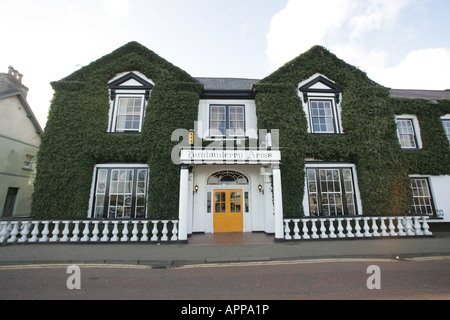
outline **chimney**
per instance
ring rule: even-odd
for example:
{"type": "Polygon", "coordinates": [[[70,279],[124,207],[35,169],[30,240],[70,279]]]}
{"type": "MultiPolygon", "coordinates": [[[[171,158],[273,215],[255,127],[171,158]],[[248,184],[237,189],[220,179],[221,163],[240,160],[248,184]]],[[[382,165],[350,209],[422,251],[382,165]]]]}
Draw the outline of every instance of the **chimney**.
{"type": "Polygon", "coordinates": [[[9,66],[7,75],[6,73],[0,73],[0,92],[2,91],[6,91],[17,90],[21,91],[25,97],[26,97],[29,90],[27,87],[22,84],[23,75],[11,66],[9,66]]]}
{"type": "Polygon", "coordinates": [[[22,83],[23,74],[20,73],[11,66],[9,66],[8,70],[8,74],[14,78],[14,79],[18,81],[19,84],[23,84],[22,83]]]}

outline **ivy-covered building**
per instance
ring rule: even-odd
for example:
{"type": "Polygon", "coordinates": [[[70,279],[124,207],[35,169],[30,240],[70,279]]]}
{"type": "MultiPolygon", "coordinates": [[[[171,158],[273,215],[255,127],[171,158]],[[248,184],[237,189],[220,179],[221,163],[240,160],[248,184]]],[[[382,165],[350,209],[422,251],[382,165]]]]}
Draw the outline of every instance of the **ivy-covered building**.
{"type": "Polygon", "coordinates": [[[55,92],[38,157],[38,166],[32,210],[32,216],[39,219],[179,219],[180,227],[187,234],[198,232],[245,232],[264,231],[282,239],[283,217],[369,215],[388,216],[410,214],[428,215],[431,221],[450,221],[450,92],[392,90],[374,82],[363,72],[341,60],[324,48],[315,46],[263,79],[195,78],[136,42],[131,42],[61,80],[52,83],[55,92]]]}

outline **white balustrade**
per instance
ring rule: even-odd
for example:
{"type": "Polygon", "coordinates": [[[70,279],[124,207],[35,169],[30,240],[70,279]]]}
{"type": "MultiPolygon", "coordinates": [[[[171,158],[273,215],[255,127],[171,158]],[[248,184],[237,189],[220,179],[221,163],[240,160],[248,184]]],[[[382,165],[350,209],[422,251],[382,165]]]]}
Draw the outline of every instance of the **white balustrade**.
{"type": "Polygon", "coordinates": [[[327,238],[328,238],[328,235],[326,234],[325,219],[320,219],[320,232],[321,232],[319,237],[322,239],[327,238]]]}
{"type": "Polygon", "coordinates": [[[105,242],[109,241],[109,221],[105,221],[104,224],[104,225],[102,233],[102,239],[101,237],[100,241],[105,242]]]}
{"type": "Polygon", "coordinates": [[[345,219],[347,223],[346,225],[346,229],[347,233],[346,232],[346,237],[351,238],[355,237],[352,231],[352,227],[351,223],[353,219],[352,218],[348,218],[346,219],[345,219]]]}
{"type": "Polygon", "coordinates": [[[59,239],[59,223],[61,222],[57,221],[53,221],[54,225],[53,231],[52,234],[52,238],[50,238],[50,242],[57,242],[59,239]]]}
{"type": "Polygon", "coordinates": [[[165,220],[161,222],[163,222],[162,238],[160,239],[163,241],[167,241],[168,239],[168,235],[167,237],[168,232],[167,225],[168,221],[165,220]]]}
{"type": "Polygon", "coordinates": [[[178,226],[178,221],[173,221],[172,236],[170,240],[173,241],[177,241],[178,239],[178,231],[177,224],[178,226]]]}
{"type": "Polygon", "coordinates": [[[64,235],[60,238],[60,242],[65,242],[69,241],[69,236],[68,236],[70,232],[70,221],[63,221],[64,227],[63,232],[62,230],[62,235],[64,235]]]}
{"type": "Polygon", "coordinates": [[[371,218],[364,218],[363,221],[364,219],[364,224],[363,228],[364,230],[364,234],[363,232],[364,237],[372,237],[372,233],[370,232],[370,228],[368,222],[368,220],[371,218]]]}
{"type": "Polygon", "coordinates": [[[398,234],[399,233],[395,232],[395,227],[393,223],[393,221],[394,217],[388,217],[389,223],[389,228],[390,232],[389,233],[390,236],[397,236],[398,234]]]}
{"type": "Polygon", "coordinates": [[[397,217],[397,223],[398,235],[401,236],[406,236],[406,233],[404,232],[404,228],[403,224],[404,218],[402,217],[397,217]]]}
{"type": "MultiPolygon", "coordinates": [[[[148,226],[148,221],[143,221],[143,225],[141,241],[148,241],[148,229],[147,224],[148,226]]],[[[174,232],[175,232],[177,233],[178,232],[174,230],[174,232]]],[[[175,240],[177,240],[176,238],[175,240]]]]}
{"type": "Polygon", "coordinates": [[[23,243],[28,241],[28,236],[30,229],[29,230],[30,223],[29,221],[25,221],[23,224],[22,229],[20,233],[21,234],[21,238],[17,241],[20,243],[23,243]]]}
{"type": "Polygon", "coordinates": [[[83,237],[79,240],[82,242],[86,242],[90,240],[89,234],[90,232],[89,227],[90,221],[83,221],[84,225],[84,229],[82,233],[83,235],[83,237]]]}
{"type": "Polygon", "coordinates": [[[166,220],[68,220],[61,221],[59,220],[46,221],[38,220],[18,220],[16,221],[9,220],[5,221],[0,221],[0,243],[35,243],[58,242],[62,243],[69,242],[124,242],[128,241],[137,242],[157,241],[166,242],[178,240],[178,221],[166,220]],[[153,223],[153,227],[151,233],[151,239],[149,236],[149,222],[153,223]],[[112,237],[109,229],[112,223],[112,237]]]}
{"type": "Polygon", "coordinates": [[[336,228],[335,230],[334,223],[335,219],[334,218],[330,218],[329,221],[329,238],[335,238],[337,237],[335,233],[336,228]]]}
{"type": "MultiPolygon", "coordinates": [[[[21,220],[14,221],[0,221],[0,243],[9,243],[84,242],[124,242],[128,241],[137,242],[166,242],[178,240],[178,221],[164,220],[68,220],[61,221],[21,220]],[[112,232],[109,231],[112,223],[112,232]]],[[[286,240],[294,240],[350,238],[356,237],[361,238],[388,236],[394,237],[403,236],[430,236],[434,234],[429,230],[428,217],[409,217],[402,216],[400,217],[357,217],[317,218],[309,217],[284,220],[284,235],[286,240]]]]}
{"type": "Polygon", "coordinates": [[[302,233],[302,238],[305,239],[310,239],[310,237],[308,233],[308,222],[311,220],[307,219],[302,219],[303,224],[302,233]]]}
{"type": "Polygon", "coordinates": [[[387,218],[384,217],[380,217],[380,222],[381,236],[386,236],[390,235],[386,232],[387,228],[385,223],[385,219],[387,218]]]}
{"type": "Polygon", "coordinates": [[[284,226],[285,240],[331,239],[340,238],[351,238],[355,237],[359,238],[382,237],[419,236],[431,236],[434,234],[429,230],[428,217],[403,217],[351,217],[329,218],[314,218],[310,217],[289,219],[284,219],[284,226]]]}
{"type": "Polygon", "coordinates": [[[429,226],[427,222],[428,218],[429,217],[423,217],[423,224],[422,226],[424,230],[424,235],[428,236],[432,236],[433,235],[432,232],[429,231],[429,226]]]}
{"type": "Polygon", "coordinates": [[[343,233],[344,227],[343,229],[342,221],[345,219],[341,218],[339,218],[337,219],[338,223],[338,235],[336,235],[340,238],[345,238],[345,234],[343,233]]]}

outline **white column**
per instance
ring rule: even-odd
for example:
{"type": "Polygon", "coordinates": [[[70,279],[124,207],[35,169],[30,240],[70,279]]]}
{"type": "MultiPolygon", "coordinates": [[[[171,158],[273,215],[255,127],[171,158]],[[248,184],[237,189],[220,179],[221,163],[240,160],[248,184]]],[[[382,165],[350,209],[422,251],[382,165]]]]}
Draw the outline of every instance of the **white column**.
{"type": "Polygon", "coordinates": [[[273,191],[274,201],[275,231],[275,239],[284,239],[283,228],[283,214],[282,195],[281,172],[279,166],[275,166],[273,170],[273,191]]]}
{"type": "Polygon", "coordinates": [[[179,233],[178,237],[179,241],[187,241],[188,221],[188,213],[189,207],[188,209],[189,187],[189,169],[187,165],[181,165],[180,176],[179,199],[179,233]]]}
{"type": "MultiPolygon", "coordinates": [[[[274,214],[272,196],[272,182],[270,174],[266,173],[266,169],[260,168],[265,173],[263,177],[264,181],[263,190],[264,205],[264,209],[265,215],[264,214],[265,224],[265,233],[274,233],[274,214]]],[[[254,185],[251,192],[255,192],[255,188],[254,185]]],[[[258,196],[260,196],[262,192],[257,192],[258,196]]]]}

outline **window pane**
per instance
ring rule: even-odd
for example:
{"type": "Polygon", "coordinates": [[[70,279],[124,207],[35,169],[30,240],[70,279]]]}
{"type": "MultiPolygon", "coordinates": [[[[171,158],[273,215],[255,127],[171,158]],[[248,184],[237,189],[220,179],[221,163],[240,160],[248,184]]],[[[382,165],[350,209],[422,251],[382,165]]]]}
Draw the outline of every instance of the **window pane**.
{"type": "Polygon", "coordinates": [[[411,180],[411,186],[413,193],[413,203],[412,210],[414,213],[426,215],[433,215],[433,210],[430,189],[429,190],[428,180],[425,178],[416,178],[411,180]]]}
{"type": "Polygon", "coordinates": [[[334,117],[332,107],[332,101],[316,101],[312,100],[310,103],[310,110],[312,121],[313,132],[318,133],[335,133],[334,122],[334,117]]]}
{"type": "Polygon", "coordinates": [[[119,131],[129,130],[134,131],[139,131],[142,120],[143,97],[118,97],[118,107],[116,119],[116,130],[119,131]]]}
{"type": "Polygon", "coordinates": [[[400,143],[402,148],[416,148],[415,137],[414,129],[413,124],[411,119],[398,119],[397,122],[397,127],[399,138],[400,143]]]}
{"type": "Polygon", "coordinates": [[[210,105],[210,136],[243,136],[245,133],[245,110],[244,106],[226,106],[210,105]]]}
{"type": "Polygon", "coordinates": [[[146,210],[147,186],[148,169],[119,168],[121,169],[99,169],[97,172],[96,197],[93,211],[96,218],[106,217],[111,218],[144,218],[146,210]]]}
{"type": "Polygon", "coordinates": [[[332,216],[348,214],[351,215],[356,215],[356,209],[355,196],[353,184],[353,175],[351,169],[343,168],[309,169],[306,172],[308,193],[310,216],[332,216]]]}

